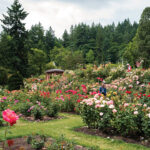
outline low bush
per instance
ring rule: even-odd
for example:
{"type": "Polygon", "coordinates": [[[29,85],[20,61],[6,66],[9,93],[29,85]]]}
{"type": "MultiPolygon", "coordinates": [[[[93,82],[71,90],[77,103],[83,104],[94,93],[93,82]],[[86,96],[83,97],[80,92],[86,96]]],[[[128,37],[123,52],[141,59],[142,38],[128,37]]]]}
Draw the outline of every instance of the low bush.
{"type": "Polygon", "coordinates": [[[98,98],[94,98],[86,99],[81,102],[81,115],[83,119],[84,122],[91,128],[100,129],[100,130],[110,134],[110,133],[114,134],[119,134],[126,137],[134,137],[141,136],[146,138],[150,138],[150,117],[149,108],[150,107],[145,104],[120,103],[120,105],[115,105],[115,102],[107,98],[105,99],[102,97],[98,98]]]}
{"type": "Polygon", "coordinates": [[[53,102],[54,103],[49,103],[46,110],[46,115],[50,117],[56,117],[58,114],[59,108],[58,104],[53,102]]]}
{"type": "Polygon", "coordinates": [[[21,88],[21,86],[22,88],[24,84],[23,83],[23,77],[20,75],[22,74],[16,73],[12,75],[8,80],[8,88],[10,91],[15,90],[17,90],[21,88]]]}
{"type": "Polygon", "coordinates": [[[0,85],[4,86],[5,85],[7,84],[8,79],[8,75],[6,69],[2,68],[0,68],[0,85]]]}

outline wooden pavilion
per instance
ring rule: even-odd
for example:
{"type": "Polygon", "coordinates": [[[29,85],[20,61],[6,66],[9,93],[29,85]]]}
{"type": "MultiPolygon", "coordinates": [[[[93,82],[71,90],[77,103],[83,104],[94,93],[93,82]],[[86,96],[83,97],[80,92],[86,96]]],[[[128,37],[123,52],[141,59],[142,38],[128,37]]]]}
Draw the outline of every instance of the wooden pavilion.
{"type": "Polygon", "coordinates": [[[52,69],[45,71],[46,75],[46,80],[49,80],[50,79],[50,75],[54,74],[55,75],[61,74],[61,76],[64,72],[64,70],[58,69],[52,69]]]}

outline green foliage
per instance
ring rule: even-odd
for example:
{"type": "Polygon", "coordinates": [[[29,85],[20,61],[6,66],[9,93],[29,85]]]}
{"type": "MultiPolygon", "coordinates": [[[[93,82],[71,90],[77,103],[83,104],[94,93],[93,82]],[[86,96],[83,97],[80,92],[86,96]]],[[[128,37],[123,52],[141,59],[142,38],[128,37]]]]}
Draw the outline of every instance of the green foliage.
{"type": "Polygon", "coordinates": [[[55,64],[55,62],[50,62],[45,65],[45,70],[52,69],[53,69],[57,68],[55,64]]]}
{"type": "Polygon", "coordinates": [[[1,68],[0,69],[0,85],[4,86],[5,85],[7,84],[8,78],[8,74],[6,70],[7,69],[1,68]]]}
{"type": "Polygon", "coordinates": [[[12,43],[12,37],[8,35],[5,33],[1,33],[0,38],[0,61],[1,59],[0,64],[0,66],[2,66],[9,69],[12,69],[12,52],[10,52],[11,47],[12,43]]]}
{"type": "Polygon", "coordinates": [[[3,126],[4,121],[2,115],[2,113],[0,113],[0,127],[3,126]]]}
{"type": "Polygon", "coordinates": [[[141,16],[140,23],[139,21],[139,26],[137,32],[139,38],[138,45],[138,50],[140,53],[140,55],[143,59],[144,60],[143,65],[146,69],[147,68],[150,66],[150,58],[149,60],[150,52],[150,7],[146,7],[143,11],[142,15],[141,16]]]}
{"type": "MultiPolygon", "coordinates": [[[[133,110],[132,105],[125,106],[127,107],[125,109],[121,104],[117,110],[114,110],[117,112],[113,112],[113,109],[111,109],[111,105],[101,104],[102,105],[97,104],[94,102],[87,101],[86,103],[82,102],[81,109],[81,115],[83,120],[88,126],[88,127],[92,128],[101,129],[99,130],[109,133],[107,132],[114,134],[120,134],[123,136],[130,136],[132,137],[138,135],[148,138],[149,138],[150,129],[149,131],[150,124],[149,119],[149,114],[145,115],[143,109],[144,111],[143,105],[137,105],[136,107],[137,111],[133,110]]],[[[105,103],[107,103],[106,100],[105,103]]],[[[99,101],[98,99],[97,102],[99,101]]]]}
{"type": "Polygon", "coordinates": [[[27,49],[25,48],[25,44],[27,37],[27,32],[25,28],[25,23],[22,23],[22,22],[27,16],[28,15],[24,10],[18,0],[14,0],[14,2],[11,6],[11,8],[8,8],[7,15],[3,15],[3,18],[5,18],[1,20],[3,24],[2,25],[3,28],[6,34],[12,37],[11,43],[8,43],[10,47],[7,49],[6,53],[9,54],[9,60],[10,66],[6,66],[14,71],[19,71],[22,76],[27,76],[27,70],[26,72],[28,62],[27,59],[27,49]]]}
{"type": "Polygon", "coordinates": [[[36,136],[30,135],[32,136],[28,136],[27,141],[27,143],[32,145],[32,149],[33,148],[37,150],[41,150],[43,148],[46,141],[46,137],[43,135],[36,134],[36,136]]]}
{"type": "Polygon", "coordinates": [[[44,40],[44,29],[41,23],[37,23],[39,24],[32,25],[32,26],[28,34],[28,45],[27,43],[28,49],[35,48],[33,49],[37,48],[35,49],[40,49],[44,50],[45,49],[44,40]]]}
{"type": "Polygon", "coordinates": [[[54,47],[53,51],[52,49],[50,55],[50,59],[55,62],[57,66],[59,66],[63,69],[73,69],[77,68],[78,63],[79,64],[82,64],[84,61],[83,57],[82,52],[78,51],[73,52],[73,54],[69,49],[65,49],[64,47],[57,48],[59,47],[54,47]]]}
{"type": "Polygon", "coordinates": [[[65,135],[62,135],[59,137],[60,138],[55,141],[53,141],[51,145],[49,145],[47,149],[50,150],[61,150],[59,149],[64,150],[74,150],[75,148],[75,143],[71,141],[66,141],[65,137],[63,136],[65,135]]]}
{"type": "Polygon", "coordinates": [[[48,104],[46,112],[47,116],[52,117],[56,117],[58,114],[59,108],[58,104],[53,102],[54,103],[50,103],[48,104]]]}
{"type": "Polygon", "coordinates": [[[25,103],[21,103],[17,105],[19,107],[17,108],[15,107],[14,111],[19,112],[25,116],[31,116],[31,111],[29,111],[29,110],[32,105],[28,102],[23,102],[25,103]]]}
{"type": "MultiPolygon", "coordinates": [[[[131,109],[129,108],[131,107],[127,107],[125,110],[121,111],[120,111],[117,113],[115,118],[114,119],[113,126],[116,128],[117,132],[124,136],[125,136],[129,135],[128,136],[132,135],[133,136],[139,133],[141,129],[138,125],[138,122],[136,122],[137,115],[133,115],[133,113],[131,109]]],[[[142,120],[138,120],[139,122],[142,120]]]]}
{"type": "Polygon", "coordinates": [[[87,52],[86,55],[86,61],[89,63],[93,63],[94,61],[94,54],[93,50],[89,50],[88,54],[87,52]]]}
{"type": "Polygon", "coordinates": [[[104,56],[105,58],[104,53],[104,37],[103,28],[100,26],[99,26],[97,31],[96,40],[96,50],[97,48],[96,54],[97,56],[97,60],[99,63],[103,63],[103,65],[105,60],[104,56]]]}
{"type": "Polygon", "coordinates": [[[121,77],[124,78],[125,78],[126,74],[124,67],[118,66],[118,67],[111,70],[109,74],[111,76],[111,80],[114,80],[121,77]]]}
{"type": "Polygon", "coordinates": [[[46,54],[41,50],[34,48],[36,49],[32,48],[29,54],[28,59],[30,68],[29,69],[30,74],[34,74],[38,73],[36,74],[41,74],[44,70],[46,62],[46,54]]]}
{"type": "Polygon", "coordinates": [[[16,73],[12,75],[11,75],[8,80],[8,89],[11,90],[17,90],[24,86],[23,82],[23,78],[21,74],[17,73],[16,73]]]}
{"type": "Polygon", "coordinates": [[[135,66],[137,60],[138,62],[139,60],[141,56],[140,57],[140,52],[138,50],[138,35],[136,34],[137,35],[133,38],[133,42],[130,42],[125,49],[125,51],[123,55],[123,56],[128,62],[131,66],[135,66]]]}
{"type": "Polygon", "coordinates": [[[99,76],[99,77],[104,78],[108,77],[110,72],[109,73],[110,69],[104,68],[105,69],[101,69],[97,71],[97,72],[99,76]]]}
{"type": "Polygon", "coordinates": [[[146,117],[142,117],[142,130],[144,134],[146,137],[146,138],[150,138],[150,120],[148,116],[144,116],[146,117]]]}
{"type": "Polygon", "coordinates": [[[39,120],[38,119],[42,120],[44,115],[44,113],[43,109],[40,109],[42,108],[38,105],[34,105],[34,107],[31,111],[31,113],[34,117],[35,120],[39,120]]]}
{"type": "Polygon", "coordinates": [[[94,106],[91,106],[83,105],[81,111],[81,116],[83,120],[83,122],[84,122],[89,126],[87,127],[94,128],[95,128],[97,123],[97,117],[98,117],[96,112],[94,108],[94,106]]]}
{"type": "Polygon", "coordinates": [[[63,34],[63,38],[62,36],[63,40],[63,45],[65,48],[69,46],[70,38],[68,33],[66,29],[63,34]]]}

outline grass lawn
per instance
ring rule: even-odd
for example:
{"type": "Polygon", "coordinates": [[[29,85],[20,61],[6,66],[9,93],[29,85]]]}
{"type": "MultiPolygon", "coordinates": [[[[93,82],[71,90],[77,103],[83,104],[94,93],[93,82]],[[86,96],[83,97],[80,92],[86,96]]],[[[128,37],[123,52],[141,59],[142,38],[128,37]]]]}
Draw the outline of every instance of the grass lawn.
{"type": "MultiPolygon", "coordinates": [[[[46,134],[44,135],[50,136],[56,139],[60,137],[61,134],[65,135],[65,138],[68,140],[74,141],[75,143],[88,147],[97,147],[97,149],[104,150],[150,150],[150,148],[147,148],[139,145],[126,143],[120,140],[116,140],[108,139],[96,136],[88,135],[74,131],[74,128],[84,126],[84,125],[80,116],[71,114],[63,113],[61,113],[60,116],[64,116],[66,118],[62,119],[54,120],[47,122],[41,123],[43,122],[30,122],[24,121],[20,119],[17,123],[17,124],[12,127],[11,128],[11,133],[7,134],[8,139],[9,138],[12,138],[24,136],[29,135],[33,133],[46,134]]],[[[0,138],[3,138],[4,132],[4,127],[2,128],[0,128],[0,138]]]]}

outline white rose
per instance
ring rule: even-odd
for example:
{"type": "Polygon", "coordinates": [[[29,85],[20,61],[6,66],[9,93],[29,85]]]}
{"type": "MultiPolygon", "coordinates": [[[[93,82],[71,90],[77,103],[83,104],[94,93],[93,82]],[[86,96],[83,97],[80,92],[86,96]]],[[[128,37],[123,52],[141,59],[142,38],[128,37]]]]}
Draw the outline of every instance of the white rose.
{"type": "Polygon", "coordinates": [[[114,105],[109,105],[109,108],[112,109],[114,108],[114,105]]]}
{"type": "Polygon", "coordinates": [[[138,113],[138,111],[134,111],[134,114],[137,115],[138,113]]]}
{"type": "Polygon", "coordinates": [[[150,119],[150,113],[146,115],[149,117],[150,119]]]}
{"type": "Polygon", "coordinates": [[[99,115],[102,116],[103,116],[103,112],[100,112],[99,115]]]}

